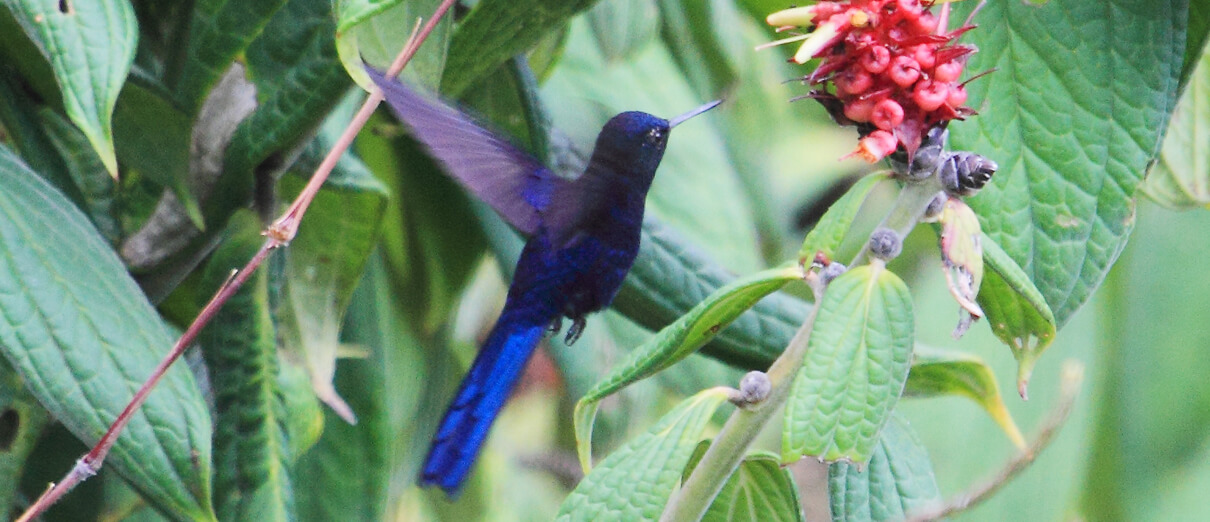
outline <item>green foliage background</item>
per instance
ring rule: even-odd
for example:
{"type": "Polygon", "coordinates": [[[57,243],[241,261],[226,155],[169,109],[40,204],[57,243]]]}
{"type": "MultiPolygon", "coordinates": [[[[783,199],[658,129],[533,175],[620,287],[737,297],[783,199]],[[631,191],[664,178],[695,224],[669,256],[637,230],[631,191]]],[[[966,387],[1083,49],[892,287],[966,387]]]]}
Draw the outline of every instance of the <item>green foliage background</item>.
{"type": "MultiPolygon", "coordinates": [[[[573,174],[606,118],[625,109],[668,116],[721,96],[725,106],[676,130],[650,196],[643,251],[612,311],[596,315],[574,348],[552,338],[500,420],[468,488],[454,503],[413,483],[439,413],[493,320],[522,240],[497,217],[447,179],[385,111],[377,113],[337,168],[290,248],[277,253],[199,340],[200,354],[172,369],[101,471],[49,512],[47,520],[525,520],[589,517],[602,505],[648,502],[635,513],[659,514],[660,496],[589,489],[611,483],[609,460],[644,464],[642,441],[677,439],[659,483],[666,490],[701,456],[696,442],[729,412],[714,386],[735,386],[744,370],[768,368],[812,305],[785,274],[743,279],[796,257],[805,233],[867,165],[837,159],[853,147],[854,134],[831,124],[794,82],[806,72],[782,62],[790,49],[752,50],[774,37],[762,18],[786,5],[768,0],[478,0],[442,22],[403,76],[475,111],[538,157],[573,174]],[[661,360],[685,359],[599,403],[592,440],[600,472],[580,491],[572,407],[638,347],[666,348],[661,360]],[[701,334],[701,315],[735,321],[715,337],[701,334]],[[720,287],[737,293],[706,308],[690,311],[720,287]],[[335,413],[343,403],[358,419],[352,426],[335,413]]],[[[780,426],[768,430],[708,515],[709,520],[795,519],[798,500],[809,517],[891,518],[979,483],[1019,451],[989,412],[1004,406],[1028,436],[1056,403],[1061,359],[1079,359],[1090,377],[1063,432],[1026,472],[985,503],[955,518],[964,520],[1203,519],[1210,420],[1208,289],[1203,258],[1210,250],[1207,184],[1210,67],[1197,68],[1210,24],[1210,2],[1198,0],[1021,3],[991,0],[964,41],[980,46],[966,73],[998,71],[969,85],[977,117],[952,125],[952,146],[988,155],[1002,166],[991,185],[971,201],[986,232],[1037,287],[1059,328],[1052,345],[1032,344],[1017,358],[1036,359],[1028,403],[1015,398],[1018,361],[985,321],[958,342],[949,337],[958,309],[946,290],[933,230],[919,228],[891,268],[911,291],[917,345],[977,356],[966,392],[951,383],[898,402],[870,463],[871,476],[904,480],[895,494],[872,487],[845,464],[777,470],[780,426]],[[1139,189],[1168,207],[1195,208],[1181,213],[1137,197],[1139,189]]],[[[75,1],[5,0],[0,11],[0,401],[0,513],[15,515],[87,450],[227,274],[252,255],[260,230],[296,192],[356,109],[360,60],[383,68],[436,0],[75,1]]],[[[847,260],[893,196],[876,189],[830,248],[847,260]]],[[[1021,319],[1013,335],[1039,335],[1050,325],[1021,319]]],[[[953,18],[963,20],[975,2],[960,2],[953,18]]]]}

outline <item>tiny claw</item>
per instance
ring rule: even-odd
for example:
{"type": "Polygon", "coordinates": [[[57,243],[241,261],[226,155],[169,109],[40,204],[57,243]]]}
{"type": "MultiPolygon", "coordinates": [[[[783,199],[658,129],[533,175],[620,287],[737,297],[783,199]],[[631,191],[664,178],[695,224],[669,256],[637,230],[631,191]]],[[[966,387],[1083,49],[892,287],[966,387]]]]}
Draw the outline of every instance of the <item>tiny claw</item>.
{"type": "Polygon", "coordinates": [[[565,337],[565,344],[569,346],[573,345],[580,337],[586,325],[586,320],[582,317],[578,317],[572,319],[572,325],[569,329],[565,337]]]}
{"type": "Polygon", "coordinates": [[[549,333],[552,335],[556,334],[562,329],[563,321],[563,317],[558,317],[551,322],[549,329],[549,333]]]}

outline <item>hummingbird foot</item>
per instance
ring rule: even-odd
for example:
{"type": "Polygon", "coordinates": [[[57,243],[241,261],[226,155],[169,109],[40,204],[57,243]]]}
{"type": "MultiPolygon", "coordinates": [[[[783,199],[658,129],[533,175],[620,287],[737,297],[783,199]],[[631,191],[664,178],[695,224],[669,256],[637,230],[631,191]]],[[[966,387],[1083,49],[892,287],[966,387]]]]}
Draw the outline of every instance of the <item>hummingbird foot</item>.
{"type": "Polygon", "coordinates": [[[572,319],[572,324],[567,333],[565,339],[565,343],[569,346],[573,345],[580,337],[586,325],[586,320],[582,317],[577,317],[572,319]]]}

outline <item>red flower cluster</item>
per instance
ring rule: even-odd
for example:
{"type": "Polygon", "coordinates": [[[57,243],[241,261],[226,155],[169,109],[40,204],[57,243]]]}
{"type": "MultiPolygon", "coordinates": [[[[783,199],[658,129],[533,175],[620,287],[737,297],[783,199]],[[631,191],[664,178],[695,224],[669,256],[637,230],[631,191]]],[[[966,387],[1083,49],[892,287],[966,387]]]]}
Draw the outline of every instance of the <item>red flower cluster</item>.
{"type": "Polygon", "coordinates": [[[958,82],[969,55],[976,51],[975,46],[958,44],[954,41],[973,26],[967,25],[954,31],[946,31],[947,4],[938,18],[929,12],[933,0],[850,0],[846,1],[821,1],[812,6],[793,8],[771,14],[766,20],[780,31],[800,27],[815,27],[812,33],[786,39],[773,44],[804,41],[792,60],[801,64],[812,58],[823,58],[822,64],[803,80],[825,88],[811,95],[834,107],[833,114],[843,124],[859,125],[865,135],[855,153],[872,162],[889,155],[900,145],[912,156],[930,127],[974,113],[964,105],[968,96],[964,84],[958,82]]]}

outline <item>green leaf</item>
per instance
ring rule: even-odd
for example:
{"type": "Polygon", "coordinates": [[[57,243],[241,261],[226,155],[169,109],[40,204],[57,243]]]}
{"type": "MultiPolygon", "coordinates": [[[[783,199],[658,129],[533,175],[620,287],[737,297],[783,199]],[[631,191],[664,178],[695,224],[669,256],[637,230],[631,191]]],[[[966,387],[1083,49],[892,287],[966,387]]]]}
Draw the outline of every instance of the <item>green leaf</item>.
{"type": "MultiPolygon", "coordinates": [[[[307,367],[315,394],[349,422],[355,422],[355,416],[331,385],[340,341],[339,334],[345,310],[370,254],[377,244],[387,202],[387,190],[359,160],[345,153],[311,204],[304,223],[285,254],[286,283],[280,317],[280,333],[286,348],[301,357],[307,367]]],[[[297,169],[282,179],[279,185],[283,197],[292,201],[306,184],[312,172],[309,161],[300,161],[297,169]]],[[[329,131],[341,132],[334,128],[325,130],[304,155],[321,158],[335,138],[329,131]]],[[[342,127],[348,118],[334,118],[333,122],[342,127]]]]}
{"type": "MultiPolygon", "coordinates": [[[[18,77],[12,69],[0,65],[0,123],[6,135],[6,143],[16,151],[30,168],[75,203],[80,204],[83,200],[83,196],[69,173],[66,161],[50,138],[44,126],[40,112],[51,108],[39,104],[35,96],[28,92],[23,84],[31,80],[18,77]]],[[[4,16],[9,15],[7,9],[0,9],[0,24],[4,16]]],[[[34,49],[34,56],[29,61],[44,59],[34,49]]],[[[0,25],[0,35],[11,29],[0,25]]],[[[15,29],[16,35],[24,39],[24,34],[15,29]]],[[[0,40],[0,51],[6,43],[0,40]]],[[[10,19],[14,30],[17,23],[10,19]]],[[[0,55],[0,60],[6,59],[0,55]]]]}
{"type": "Polygon", "coordinates": [[[673,51],[672,56],[677,61],[680,70],[697,92],[705,96],[711,96],[730,91],[739,80],[738,68],[727,48],[726,36],[723,32],[735,26],[738,21],[726,15],[734,15],[733,8],[721,2],[688,0],[660,0],[658,4],[661,24],[661,35],[666,45],[673,51]],[[718,27],[720,18],[730,27],[718,27]]]}
{"type": "Polygon", "coordinates": [[[879,435],[902,391],[907,377],[914,338],[914,322],[911,297],[902,280],[881,266],[863,265],[849,270],[831,282],[819,304],[818,318],[809,340],[805,363],[796,377],[786,406],[782,442],[782,461],[789,463],[808,455],[829,461],[845,459],[860,463],[866,461],[874,451],[879,435]]]}
{"type": "Polygon", "coordinates": [[[115,201],[115,186],[95,152],[88,146],[87,139],[80,130],[73,126],[57,113],[44,107],[38,111],[45,135],[65,163],[66,169],[82,199],[81,207],[88,215],[93,224],[108,242],[116,243],[121,235],[121,228],[113,212],[115,201]]]}
{"type": "MultiPolygon", "coordinates": [[[[1042,293],[1060,327],[1089,298],[1123,248],[1134,221],[1134,198],[1149,163],[1156,158],[1162,134],[1176,100],[1183,57],[1188,4],[1185,0],[1116,0],[1100,2],[1059,3],[1032,6],[1017,2],[989,2],[975,20],[981,27],[964,35],[964,42],[977,45],[982,51],[971,57],[966,70],[975,73],[995,68],[997,72],[969,84],[970,104],[980,115],[950,127],[953,148],[978,152],[996,161],[1001,168],[989,185],[969,201],[981,218],[984,230],[1020,265],[1042,293]]],[[[951,20],[962,20],[978,2],[957,2],[951,20]]]]}
{"type": "Polygon", "coordinates": [[[14,501],[20,490],[20,483],[30,454],[50,419],[47,413],[26,389],[20,377],[4,358],[0,358],[0,513],[9,514],[13,512],[14,501]]]}
{"type": "Polygon", "coordinates": [[[645,47],[656,35],[656,30],[661,19],[660,12],[654,4],[647,0],[616,0],[604,2],[599,2],[585,13],[586,18],[605,61],[614,62],[628,59],[645,47]]]}
{"type": "MultiPolygon", "coordinates": [[[[399,0],[340,0],[336,2],[337,24],[337,49],[346,70],[357,83],[368,90],[373,84],[363,68],[367,64],[381,71],[385,71],[404,47],[418,19],[431,16],[442,0],[403,1],[399,0]]],[[[436,90],[442,77],[454,14],[449,13],[439,22],[404,70],[402,77],[414,84],[422,85],[431,90],[436,90]]]]}
{"type": "Polygon", "coordinates": [[[1204,0],[1191,0],[1189,3],[1188,28],[1183,60],[1181,80],[1182,88],[1189,88],[1188,82],[1203,55],[1207,40],[1210,35],[1210,1],[1204,0]]]}
{"type": "Polygon", "coordinates": [[[481,0],[460,24],[451,41],[440,91],[451,98],[459,98],[466,89],[509,59],[537,44],[542,37],[565,23],[574,15],[592,5],[596,0],[481,0]]]}
{"type": "Polygon", "coordinates": [[[189,33],[188,51],[179,79],[175,83],[176,99],[193,112],[201,107],[206,95],[237,56],[244,52],[266,27],[275,14],[286,4],[287,0],[198,0],[193,4],[192,23],[189,33]]]}
{"type": "Polygon", "coordinates": [[[1178,209],[1200,207],[1210,204],[1210,53],[1203,50],[1187,85],[1173,113],[1160,153],[1159,161],[1151,171],[1142,187],[1143,192],[1151,199],[1165,206],[1178,209]]]}
{"type": "Polygon", "coordinates": [[[340,64],[332,43],[336,29],[330,11],[330,2],[323,0],[295,0],[277,12],[258,39],[251,44],[246,52],[247,72],[256,85],[259,104],[255,112],[239,125],[226,151],[224,171],[213,191],[216,196],[207,200],[203,208],[208,227],[222,224],[232,212],[251,201],[255,174],[272,174],[286,167],[296,151],[319,125],[348,89],[350,81],[340,64]]]}
{"type": "Polygon", "coordinates": [[[591,438],[593,421],[600,400],[630,384],[655,374],[690,355],[765,296],[775,292],[791,281],[801,280],[804,274],[800,266],[794,265],[759,272],[750,276],[740,278],[716,291],[675,322],[665,328],[628,354],[626,360],[618,364],[578,401],[575,411],[575,429],[581,465],[586,471],[591,465],[591,438]]]}
{"type": "MultiPolygon", "coordinates": [[[[653,330],[663,329],[717,290],[734,281],[737,277],[702,252],[677,232],[653,218],[644,219],[641,251],[612,306],[637,323],[653,330]]],[[[703,353],[737,367],[749,369],[766,369],[788,343],[805,316],[809,313],[809,305],[801,300],[784,294],[772,294],[752,307],[750,311],[741,315],[702,349],[703,353]]]]}
{"type": "MultiPolygon", "coordinates": [[[[98,440],[173,343],[174,339],[123,267],[81,212],[15,158],[7,148],[0,149],[0,240],[0,349],[24,378],[32,394],[75,435],[88,444],[98,440]]],[[[117,441],[106,463],[119,472],[147,498],[161,509],[181,519],[214,519],[210,502],[210,421],[205,403],[186,366],[177,365],[170,369],[117,441]]]]}
{"type": "Polygon", "coordinates": [[[914,350],[912,364],[904,390],[903,397],[931,397],[943,395],[955,395],[969,398],[985,410],[1019,449],[1026,450],[1026,442],[1004,403],[993,371],[983,360],[976,356],[962,352],[943,350],[916,345],[914,350]]]}
{"type": "Polygon", "coordinates": [[[604,519],[654,520],[658,518],[702,435],[709,419],[728,396],[727,388],[711,388],[685,400],[667,414],[647,432],[634,438],[618,449],[593,469],[567,498],[561,506],[557,521],[597,520],[604,519]]]}
{"type": "MultiPolygon", "coordinates": [[[[276,334],[269,310],[269,283],[266,270],[258,270],[227,302],[198,337],[213,388],[215,408],[215,497],[218,501],[217,512],[222,520],[293,520],[293,500],[287,465],[291,458],[285,434],[285,416],[279,388],[276,334]]],[[[233,216],[223,242],[211,257],[203,273],[203,289],[217,289],[230,278],[231,271],[243,267],[264,243],[259,220],[248,211],[233,216]]],[[[211,292],[202,292],[203,299],[209,299],[211,292]]]]}
{"type": "Polygon", "coordinates": [[[188,213],[196,226],[202,226],[196,198],[186,185],[190,172],[190,155],[192,119],[173,104],[159,85],[149,86],[137,81],[131,81],[123,89],[114,114],[114,131],[117,138],[117,154],[128,173],[136,173],[166,188],[171,189],[188,213]]]}
{"type": "MultiPolygon", "coordinates": [[[[781,467],[778,456],[768,452],[756,452],[745,457],[741,464],[724,485],[702,518],[702,522],[726,522],[741,521],[756,522],[801,521],[805,520],[799,500],[798,489],[789,470],[781,467]]],[[[710,445],[704,440],[696,449],[683,475],[686,480],[710,445]]]]}
{"type": "Polygon", "coordinates": [[[133,10],[126,0],[103,0],[92,2],[70,2],[51,0],[4,0],[22,27],[50,62],[60,89],[66,114],[85,134],[110,174],[116,178],[118,174],[111,121],[114,106],[134,58],[137,36],[137,26],[133,10]]]}
{"type": "Polygon", "coordinates": [[[811,263],[817,253],[821,253],[830,259],[834,259],[859,210],[869,194],[880,183],[891,179],[890,173],[880,173],[865,176],[851,187],[845,194],[832,205],[805,238],[798,255],[798,262],[805,266],[811,263]]]}
{"type": "Polygon", "coordinates": [[[1038,357],[1049,347],[1056,334],[1056,322],[1040,291],[1036,288],[1025,273],[993,239],[984,234],[981,240],[986,271],[977,301],[984,311],[994,334],[1009,346],[1018,362],[1018,394],[1026,398],[1026,386],[1038,357]]]}
{"type": "Polygon", "coordinates": [[[942,501],[928,454],[906,421],[897,415],[892,415],[867,466],[863,469],[858,465],[842,462],[832,464],[829,468],[828,479],[832,521],[862,520],[877,521],[903,521],[914,511],[942,501]]]}

